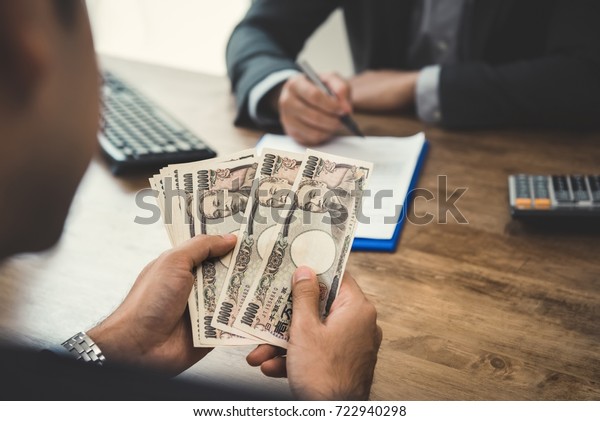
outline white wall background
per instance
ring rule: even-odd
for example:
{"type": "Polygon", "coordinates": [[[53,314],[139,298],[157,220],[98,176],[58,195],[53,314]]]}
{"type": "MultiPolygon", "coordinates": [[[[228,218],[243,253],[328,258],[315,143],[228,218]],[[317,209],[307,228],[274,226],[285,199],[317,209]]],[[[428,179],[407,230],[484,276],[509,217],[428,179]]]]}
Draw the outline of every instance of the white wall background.
{"type": "MultiPolygon", "coordinates": [[[[87,0],[97,50],[99,53],[205,73],[220,75],[226,75],[224,54],[227,41],[234,27],[242,18],[250,4],[250,0],[98,0],[87,0]]],[[[352,72],[351,60],[341,14],[338,10],[328,21],[309,41],[302,56],[307,58],[319,71],[336,71],[348,77],[352,72]]]]}

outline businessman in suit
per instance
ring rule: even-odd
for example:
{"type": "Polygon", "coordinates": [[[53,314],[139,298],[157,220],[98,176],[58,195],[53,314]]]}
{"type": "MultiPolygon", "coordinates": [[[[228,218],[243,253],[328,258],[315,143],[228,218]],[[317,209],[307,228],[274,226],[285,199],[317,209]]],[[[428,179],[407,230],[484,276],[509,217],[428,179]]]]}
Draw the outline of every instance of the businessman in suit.
{"type": "Polygon", "coordinates": [[[472,128],[516,126],[560,126],[572,128],[590,127],[598,124],[600,109],[600,2],[589,0],[323,0],[256,0],[232,35],[227,48],[227,65],[238,107],[235,124],[283,129],[302,143],[312,145],[325,141],[340,128],[339,115],[356,110],[372,112],[390,112],[414,109],[424,122],[448,128],[472,128]],[[343,10],[356,73],[349,81],[331,73],[321,76],[336,94],[337,98],[328,98],[299,73],[295,61],[307,38],[339,6],[343,10]]]}
{"type": "MultiPolygon", "coordinates": [[[[14,254],[44,250],[55,244],[60,237],[71,200],[96,147],[99,111],[98,73],[85,3],[80,0],[0,0],[0,261],[14,254]]],[[[198,236],[158,257],[143,270],[123,303],[99,325],[68,340],[54,352],[37,352],[0,343],[0,398],[5,399],[226,399],[272,399],[276,397],[221,384],[199,385],[170,382],[166,377],[175,375],[190,367],[211,350],[193,348],[186,303],[194,282],[193,271],[205,258],[224,256],[235,246],[236,236],[198,236]]],[[[298,268],[292,280],[294,313],[287,358],[281,358],[279,350],[263,344],[247,356],[248,362],[270,376],[287,377],[294,396],[301,399],[368,399],[381,333],[377,326],[375,308],[368,302],[355,281],[348,274],[326,324],[319,319],[319,288],[316,276],[310,268],[298,268]]]]}

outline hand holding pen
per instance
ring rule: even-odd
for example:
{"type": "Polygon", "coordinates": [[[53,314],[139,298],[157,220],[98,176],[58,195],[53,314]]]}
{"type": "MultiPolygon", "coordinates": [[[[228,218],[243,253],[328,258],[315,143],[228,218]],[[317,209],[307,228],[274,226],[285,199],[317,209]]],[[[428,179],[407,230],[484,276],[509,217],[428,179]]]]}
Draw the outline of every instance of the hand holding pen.
{"type": "Polygon", "coordinates": [[[333,96],[321,89],[304,74],[300,74],[290,78],[283,86],[278,96],[278,106],[281,122],[287,134],[293,137],[302,145],[313,146],[325,142],[335,135],[343,127],[342,118],[352,113],[352,108],[350,96],[350,87],[347,81],[335,74],[320,75],[320,81],[332,92],[333,96]]]}
{"type": "MultiPolygon", "coordinates": [[[[298,63],[300,67],[311,82],[315,84],[320,90],[328,95],[333,98],[337,98],[336,93],[329,88],[320,78],[318,75],[306,61],[302,61],[298,63]]],[[[350,110],[341,116],[340,115],[340,120],[345,127],[351,132],[357,136],[364,137],[364,136],[353,119],[351,115],[351,108],[350,110]]]]}

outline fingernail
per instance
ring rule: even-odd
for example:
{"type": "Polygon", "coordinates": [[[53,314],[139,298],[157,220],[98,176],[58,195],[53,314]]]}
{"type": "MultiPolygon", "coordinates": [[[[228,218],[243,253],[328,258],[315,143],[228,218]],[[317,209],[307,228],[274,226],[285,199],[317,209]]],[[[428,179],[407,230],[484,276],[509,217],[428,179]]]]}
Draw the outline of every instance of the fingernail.
{"type": "Polygon", "coordinates": [[[237,236],[234,234],[226,234],[221,237],[225,240],[228,241],[230,241],[237,240],[237,236]]]}
{"type": "Polygon", "coordinates": [[[306,267],[299,267],[294,273],[293,278],[293,282],[296,283],[312,279],[313,275],[314,272],[310,268],[306,267]]]}

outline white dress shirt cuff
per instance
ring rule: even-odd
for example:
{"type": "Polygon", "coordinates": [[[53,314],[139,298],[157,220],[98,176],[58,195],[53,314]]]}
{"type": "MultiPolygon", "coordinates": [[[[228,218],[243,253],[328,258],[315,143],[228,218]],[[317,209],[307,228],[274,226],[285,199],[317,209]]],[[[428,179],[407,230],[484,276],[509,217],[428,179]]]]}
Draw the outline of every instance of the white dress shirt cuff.
{"type": "Polygon", "coordinates": [[[419,117],[423,122],[433,124],[441,122],[441,115],[439,95],[439,85],[441,65],[426,66],[421,70],[417,81],[416,92],[416,103],[417,113],[419,117]]]}
{"type": "Polygon", "coordinates": [[[299,71],[292,69],[285,69],[270,74],[253,87],[250,92],[248,104],[250,118],[257,124],[261,125],[278,124],[278,119],[277,118],[264,112],[259,106],[262,99],[274,88],[291,77],[299,73],[299,71]]]}

